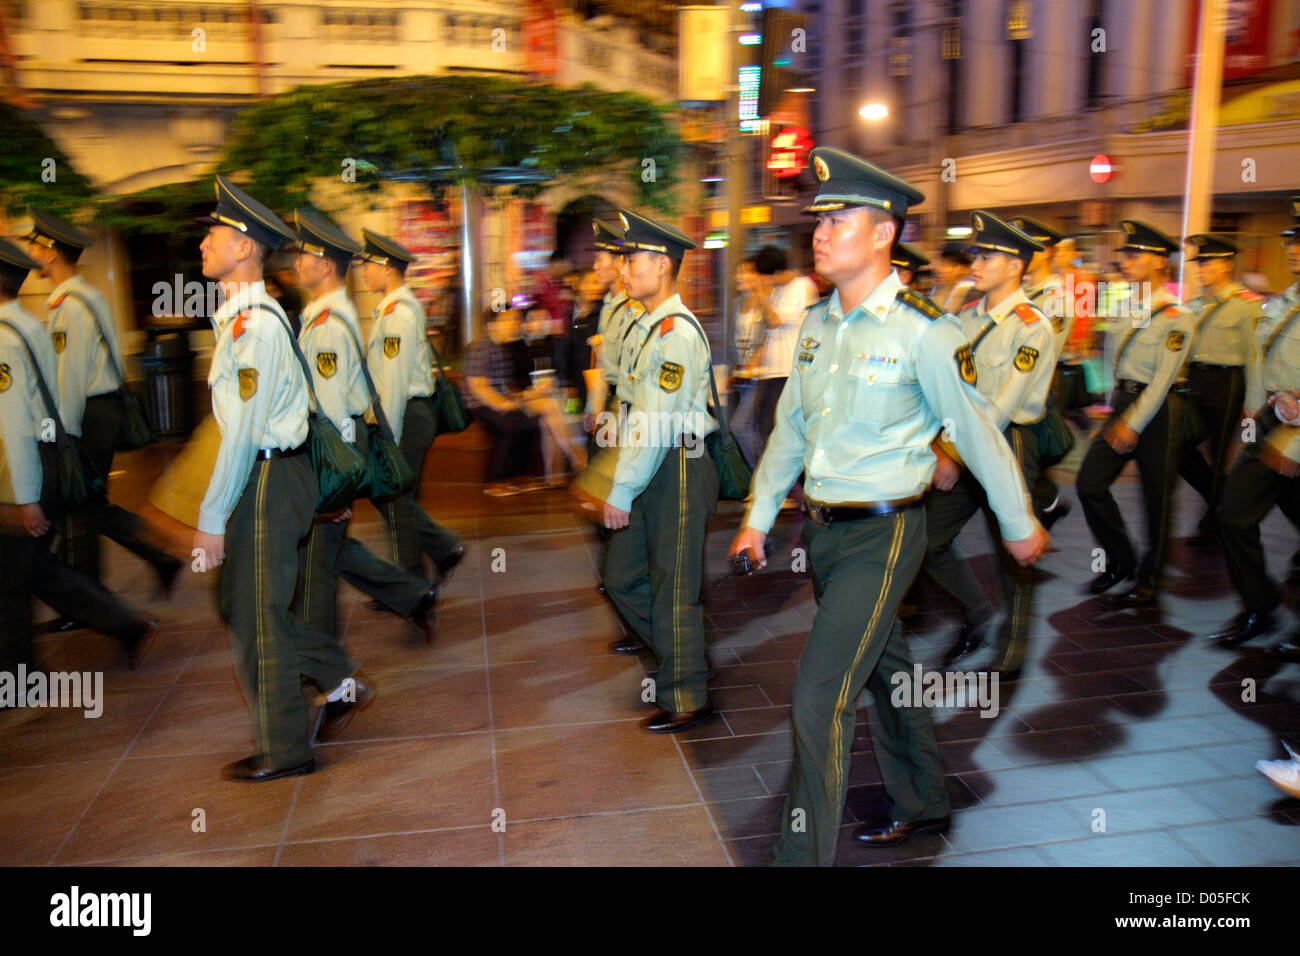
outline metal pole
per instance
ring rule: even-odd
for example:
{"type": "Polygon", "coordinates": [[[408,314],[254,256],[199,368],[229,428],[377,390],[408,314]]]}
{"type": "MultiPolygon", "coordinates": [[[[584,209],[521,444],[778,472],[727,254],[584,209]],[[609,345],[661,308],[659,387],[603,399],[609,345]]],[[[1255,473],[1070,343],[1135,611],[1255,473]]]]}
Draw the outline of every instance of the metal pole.
{"type": "Polygon", "coordinates": [[[724,118],[725,129],[724,166],[727,188],[728,227],[725,247],[721,326],[723,339],[719,353],[728,363],[731,353],[733,315],[736,293],[732,283],[744,249],[741,215],[745,199],[746,153],[744,137],[740,133],[738,120],[739,98],[739,55],[738,32],[743,26],[738,7],[732,7],[732,29],[727,33],[729,72],[729,93],[724,118]]]}
{"type": "Polygon", "coordinates": [[[467,346],[482,332],[478,288],[478,251],[476,245],[477,231],[474,226],[477,215],[476,191],[468,181],[461,181],[460,192],[462,217],[461,230],[462,280],[462,305],[463,311],[462,334],[462,344],[467,346]]]}
{"type": "MultiPolygon", "coordinates": [[[[1204,232],[1208,227],[1213,197],[1213,179],[1217,132],[1217,117],[1221,94],[1226,14],[1226,0],[1201,0],[1193,99],[1189,127],[1189,139],[1182,232],[1183,236],[1204,232]]],[[[1180,258],[1179,286],[1183,299],[1187,298],[1185,282],[1186,256],[1180,258]]]]}

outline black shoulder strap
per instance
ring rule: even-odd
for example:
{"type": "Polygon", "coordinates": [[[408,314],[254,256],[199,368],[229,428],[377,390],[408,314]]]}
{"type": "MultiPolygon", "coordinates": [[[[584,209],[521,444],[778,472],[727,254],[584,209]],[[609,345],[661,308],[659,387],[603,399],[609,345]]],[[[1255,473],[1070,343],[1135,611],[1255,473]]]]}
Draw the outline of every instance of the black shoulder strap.
{"type": "Polygon", "coordinates": [[[288,335],[294,352],[304,375],[312,406],[309,414],[318,418],[323,414],[320,410],[320,404],[317,398],[310,369],[303,353],[286,318],[275,310],[263,303],[253,303],[238,311],[244,311],[248,309],[256,309],[272,314],[282,326],[288,335]]]}
{"type": "Polygon", "coordinates": [[[1300,312],[1300,302],[1293,306],[1282,321],[1278,325],[1276,329],[1272,332],[1262,347],[1261,352],[1261,362],[1266,359],[1271,349],[1275,342],[1281,334],[1292,322],[1300,312]]]}
{"type": "Polygon", "coordinates": [[[6,327],[15,334],[24,347],[34,374],[48,417],[54,421],[56,430],[56,438],[61,440],[64,433],[64,428],[56,401],[43,375],[38,361],[30,344],[17,326],[7,320],[0,319],[0,324],[6,327]]]}
{"type": "MultiPolygon", "coordinates": [[[[721,403],[713,371],[711,349],[709,359],[709,374],[711,393],[714,407],[718,414],[720,429],[723,434],[724,441],[730,441],[730,434],[725,407],[721,403]]],[[[707,336],[697,321],[687,313],[675,313],[663,317],[655,322],[651,327],[650,334],[642,345],[633,363],[634,367],[652,336],[654,330],[668,318],[679,318],[686,319],[699,333],[707,348],[709,348],[707,336]]]]}
{"type": "MultiPolygon", "coordinates": [[[[1133,327],[1122,342],[1116,354],[1115,361],[1115,370],[1118,371],[1120,361],[1123,355],[1133,338],[1137,330],[1144,327],[1140,324],[1133,327]]],[[[1173,308],[1178,308],[1178,303],[1170,302],[1158,308],[1150,314],[1149,321],[1153,321],[1157,316],[1173,308]]]]}
{"type": "Polygon", "coordinates": [[[357,335],[343,317],[333,315],[332,309],[330,317],[337,318],[345,327],[356,348],[362,372],[368,389],[375,418],[387,440],[393,441],[393,434],[368,368],[368,364],[366,354],[357,335]]]}
{"type": "Polygon", "coordinates": [[[126,386],[123,371],[114,354],[102,320],[92,303],[85,295],[74,290],[70,290],[63,294],[72,297],[81,301],[94,320],[106,350],[109,361],[119,379],[121,388],[126,386]]]}

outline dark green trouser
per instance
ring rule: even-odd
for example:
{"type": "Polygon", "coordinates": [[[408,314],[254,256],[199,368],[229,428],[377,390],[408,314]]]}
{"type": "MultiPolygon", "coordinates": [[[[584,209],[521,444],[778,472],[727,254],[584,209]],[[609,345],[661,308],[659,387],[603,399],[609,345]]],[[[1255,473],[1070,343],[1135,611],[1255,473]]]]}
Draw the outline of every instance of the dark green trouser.
{"type": "Polygon", "coordinates": [[[423,576],[422,554],[428,554],[435,563],[447,559],[461,543],[459,536],[432,520],[418,503],[419,481],[426,455],[435,438],[436,423],[432,400],[426,397],[410,399],[407,403],[403,420],[403,430],[399,446],[401,453],[416,475],[416,484],[408,494],[379,505],[378,509],[389,526],[395,563],[413,573],[423,576]]]}
{"type": "Polygon", "coordinates": [[[220,613],[229,624],[235,668],[252,711],[252,733],[262,761],[275,769],[301,764],[311,755],[302,684],[304,678],[322,691],[330,692],[357,669],[332,634],[309,627],[290,610],[298,578],[298,544],[311,527],[318,487],[308,454],[289,458],[255,461],[249,479],[227,524],[225,540],[226,559],[221,569],[218,593],[220,613]]]}
{"type": "MultiPolygon", "coordinates": [[[[970,625],[982,624],[993,616],[994,609],[970,566],[955,546],[956,537],[976,511],[983,511],[998,560],[995,577],[1006,613],[998,635],[999,658],[995,665],[1009,670],[1019,667],[1030,622],[1030,602],[1032,594],[1032,574],[1013,559],[1003,546],[1001,532],[984,490],[972,473],[964,467],[958,481],[950,491],[931,489],[926,502],[927,544],[924,567],[930,578],[957,601],[970,625]]],[[[1005,434],[1022,472],[1027,487],[1032,487],[1037,476],[1036,440],[1030,427],[1010,424],[1005,434]]]]}
{"type": "Polygon", "coordinates": [[[53,445],[44,442],[39,446],[43,470],[41,505],[46,518],[51,524],[51,531],[39,539],[22,534],[0,534],[0,671],[13,672],[18,663],[33,665],[33,636],[31,616],[31,598],[36,597],[64,616],[74,617],[109,635],[117,636],[139,617],[139,611],[126,604],[96,582],[71,568],[51,551],[51,540],[61,517],[53,445]]]}
{"type": "Polygon", "coordinates": [[[609,540],[603,579],[608,595],[627,623],[652,648],[660,664],[655,689],[657,704],[664,710],[676,713],[700,709],[707,699],[707,665],[701,594],[706,526],[718,503],[718,481],[716,469],[702,442],[694,458],[682,447],[669,449],[646,489],[633,501],[628,526],[613,533],[609,540]]]}
{"type": "Polygon", "coordinates": [[[950,811],[941,758],[929,712],[923,707],[895,707],[891,701],[893,673],[912,673],[913,665],[897,619],[898,606],[918,571],[924,553],[926,517],[924,509],[914,508],[894,514],[826,526],[806,522],[803,530],[818,609],[798,664],[792,699],[795,758],[783,816],[781,837],[774,849],[774,865],[831,865],[834,860],[847,785],[857,697],[865,686],[876,704],[871,727],[873,747],[887,793],[893,801],[891,819],[903,821],[947,816],[950,811]]]}
{"type": "MultiPolygon", "coordinates": [[[[339,576],[402,616],[409,616],[428,589],[428,582],[422,577],[392,565],[375,556],[362,544],[346,535],[347,523],[316,519],[309,535],[299,545],[299,574],[297,595],[294,610],[310,627],[336,635],[337,580],[339,576]]],[[[357,447],[363,458],[368,454],[368,432],[362,416],[353,416],[357,447]]]]}
{"type": "MultiPolygon", "coordinates": [[[[150,564],[160,573],[176,560],[164,551],[146,542],[142,535],[142,521],[136,514],[106,501],[97,501],[67,513],[59,552],[70,567],[96,580],[101,578],[99,535],[106,536],[150,564]]],[[[125,408],[117,392],[88,397],[83,414],[81,442],[90,460],[107,488],[115,450],[125,419],[125,408]]],[[[84,620],[84,616],[73,614],[77,620],[84,620]]]]}

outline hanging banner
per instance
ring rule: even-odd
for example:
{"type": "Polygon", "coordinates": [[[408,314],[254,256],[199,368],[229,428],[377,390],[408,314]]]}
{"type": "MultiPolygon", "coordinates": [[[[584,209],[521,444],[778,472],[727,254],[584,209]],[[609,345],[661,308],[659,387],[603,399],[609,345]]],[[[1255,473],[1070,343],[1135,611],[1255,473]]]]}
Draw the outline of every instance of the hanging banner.
{"type": "MultiPolygon", "coordinates": [[[[1273,0],[1228,0],[1226,7],[1225,45],[1223,69],[1223,80],[1231,80],[1254,75],[1272,67],[1268,51],[1273,10],[1273,0]]],[[[1196,52],[1198,45],[1201,6],[1199,2],[1193,2],[1188,20],[1190,32],[1189,53],[1187,65],[1187,83],[1191,86],[1194,81],[1196,52]]]]}

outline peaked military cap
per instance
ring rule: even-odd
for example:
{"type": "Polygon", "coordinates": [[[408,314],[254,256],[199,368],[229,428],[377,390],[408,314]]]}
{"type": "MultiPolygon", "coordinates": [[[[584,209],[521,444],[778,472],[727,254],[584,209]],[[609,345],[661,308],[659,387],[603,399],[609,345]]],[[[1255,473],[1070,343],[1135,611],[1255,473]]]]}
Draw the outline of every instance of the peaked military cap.
{"type": "Polygon", "coordinates": [[[408,265],[416,259],[417,255],[393,239],[366,229],[362,229],[364,248],[360,254],[363,259],[382,265],[408,265]]]}
{"type": "Polygon", "coordinates": [[[49,248],[54,247],[55,242],[80,250],[93,244],[94,239],[65,221],[38,207],[29,206],[28,211],[33,220],[32,230],[23,238],[49,248]]]}
{"type": "Polygon", "coordinates": [[[355,255],[361,252],[362,246],[345,233],[332,221],[320,214],[298,208],[293,214],[297,235],[296,246],[299,251],[315,256],[330,259],[339,265],[341,271],[345,271],[355,255]]]}
{"type": "Polygon", "coordinates": [[[924,201],[924,194],[907,182],[854,155],[833,147],[817,147],[811,151],[812,166],[821,187],[813,203],[802,211],[805,213],[815,213],[865,205],[876,207],[901,217],[905,215],[909,207],[916,206],[924,201]]]}
{"type": "Polygon", "coordinates": [[[930,261],[914,246],[908,243],[900,241],[895,244],[891,259],[891,263],[894,267],[911,271],[914,275],[923,266],[928,265],[930,261]]]}
{"type": "Polygon", "coordinates": [[[216,188],[217,208],[208,216],[198,218],[198,222],[228,226],[275,250],[285,242],[295,241],[293,232],[276,214],[230,182],[225,177],[216,176],[216,188]]]}
{"type": "Polygon", "coordinates": [[[1042,243],[1045,247],[1053,245],[1066,238],[1066,234],[1040,220],[1022,216],[1013,218],[1010,222],[1015,228],[1036,241],[1042,243]]]}
{"type": "Polygon", "coordinates": [[[622,241],[622,252],[628,254],[639,251],[645,251],[661,253],[679,261],[683,259],[685,250],[696,248],[696,244],[676,229],[643,216],[629,209],[621,209],[619,213],[620,222],[624,230],[622,241]]]}
{"type": "Polygon", "coordinates": [[[1300,195],[1288,197],[1286,206],[1288,214],[1292,217],[1292,226],[1282,232],[1281,236],[1291,239],[1300,237],[1300,195]]]}
{"type": "Polygon", "coordinates": [[[616,230],[601,220],[595,218],[592,223],[594,237],[594,245],[596,249],[616,254],[620,254],[623,250],[621,245],[623,236],[621,232],[616,230]]]}
{"type": "Polygon", "coordinates": [[[40,265],[32,259],[11,242],[0,237],[0,268],[6,276],[21,284],[29,272],[40,269],[40,265]]]}
{"type": "Polygon", "coordinates": [[[978,210],[971,214],[971,222],[974,229],[974,236],[970,244],[971,250],[988,250],[1022,258],[1026,260],[1030,259],[1035,252],[1041,251],[1045,248],[1044,244],[1032,238],[1017,228],[985,210],[978,210]]]}
{"type": "Polygon", "coordinates": [[[1168,256],[1179,251],[1179,244],[1171,238],[1148,224],[1139,221],[1126,219],[1120,221],[1120,226],[1125,234],[1125,242],[1116,251],[1139,252],[1149,252],[1159,255],[1168,256]]]}
{"type": "Polygon", "coordinates": [[[1210,234],[1195,234],[1187,237],[1185,241],[1196,247],[1196,254],[1190,258],[1193,261],[1217,258],[1229,258],[1235,256],[1239,251],[1237,245],[1226,237],[1210,234]]]}

